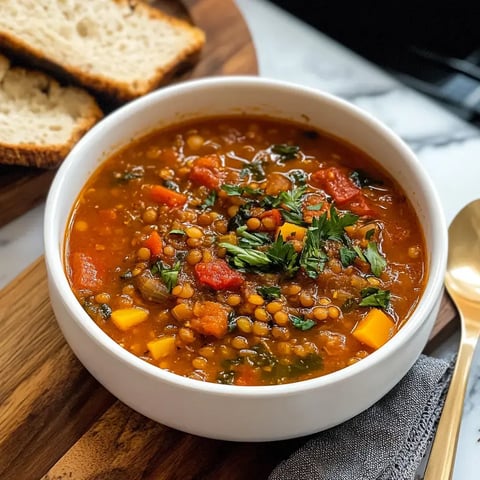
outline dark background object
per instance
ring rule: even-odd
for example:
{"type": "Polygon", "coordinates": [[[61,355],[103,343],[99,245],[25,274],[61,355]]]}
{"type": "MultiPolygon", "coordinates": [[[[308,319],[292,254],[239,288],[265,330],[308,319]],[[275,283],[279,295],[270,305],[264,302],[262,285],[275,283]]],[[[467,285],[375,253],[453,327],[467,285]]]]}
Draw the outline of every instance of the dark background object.
{"type": "Polygon", "coordinates": [[[480,2],[461,0],[450,2],[438,2],[433,6],[428,2],[414,1],[390,2],[354,2],[291,0],[270,0],[274,3],[300,18],[357,53],[384,68],[403,82],[443,102],[457,114],[466,119],[477,123],[480,119],[480,2]]]}

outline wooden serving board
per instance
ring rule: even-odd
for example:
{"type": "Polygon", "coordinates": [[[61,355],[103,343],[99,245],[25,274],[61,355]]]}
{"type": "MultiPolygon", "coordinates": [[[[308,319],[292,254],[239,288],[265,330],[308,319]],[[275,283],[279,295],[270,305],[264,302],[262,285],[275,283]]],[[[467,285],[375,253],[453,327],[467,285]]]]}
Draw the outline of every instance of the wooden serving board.
{"type": "MultiPolygon", "coordinates": [[[[0,293],[0,479],[5,480],[31,479],[58,480],[117,480],[190,479],[217,480],[264,479],[278,463],[302,443],[305,439],[266,443],[237,443],[209,440],[177,431],[154,422],[133,411],[112,396],[83,368],[66,343],[58,327],[49,303],[44,262],[41,257],[0,293]]],[[[427,348],[427,353],[458,326],[456,312],[446,294],[442,301],[440,312],[427,348]]]]}
{"type": "MultiPolygon", "coordinates": [[[[247,27],[233,0],[184,0],[180,3],[176,0],[152,0],[151,4],[159,7],[171,14],[189,19],[205,31],[207,40],[199,60],[191,68],[185,67],[173,78],[172,82],[215,75],[250,74],[257,74],[257,64],[254,46],[247,27]]],[[[44,200],[56,171],[33,168],[0,165],[0,227],[24,213],[40,202],[44,200]]]]}

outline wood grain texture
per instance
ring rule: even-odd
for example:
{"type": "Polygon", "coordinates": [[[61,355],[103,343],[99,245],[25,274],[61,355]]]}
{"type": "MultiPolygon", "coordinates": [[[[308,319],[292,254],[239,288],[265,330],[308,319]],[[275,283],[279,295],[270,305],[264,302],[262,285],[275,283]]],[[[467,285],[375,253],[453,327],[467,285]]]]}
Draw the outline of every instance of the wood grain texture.
{"type": "MultiPolygon", "coordinates": [[[[0,293],[0,479],[5,480],[26,480],[42,478],[46,480],[169,480],[174,479],[237,480],[266,478],[276,464],[295,450],[305,439],[265,443],[236,443],[211,440],[183,433],[151,421],[119,402],[91,377],[76,359],[63,338],[49,306],[45,266],[42,257],[0,293]]],[[[449,298],[444,294],[439,315],[426,351],[437,345],[440,338],[452,332],[458,325],[456,312],[449,298]]]]}
{"type": "MultiPolygon", "coordinates": [[[[185,0],[182,5],[173,0],[157,0],[149,2],[178,16],[189,16],[193,22],[205,31],[207,38],[206,44],[197,63],[192,66],[184,65],[175,77],[171,79],[171,83],[202,77],[216,75],[249,74],[253,75],[258,73],[255,50],[247,27],[233,0],[185,0]]],[[[55,172],[54,170],[44,170],[35,168],[0,165],[0,227],[26,212],[45,199],[55,172]]]]}

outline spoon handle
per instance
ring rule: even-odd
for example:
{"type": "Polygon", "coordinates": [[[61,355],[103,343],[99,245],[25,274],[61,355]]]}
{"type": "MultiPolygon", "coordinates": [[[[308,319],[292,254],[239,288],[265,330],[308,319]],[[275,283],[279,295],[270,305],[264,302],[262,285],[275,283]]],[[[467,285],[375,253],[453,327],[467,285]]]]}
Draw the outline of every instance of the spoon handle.
{"type": "MultiPolygon", "coordinates": [[[[456,450],[462,416],[464,400],[470,367],[478,337],[478,326],[479,322],[469,315],[474,313],[468,312],[469,316],[462,314],[462,308],[459,309],[463,327],[456,363],[452,377],[451,382],[437,430],[425,473],[424,480],[451,480],[453,474],[456,450]]],[[[478,317],[478,307],[476,313],[478,317]]]]}

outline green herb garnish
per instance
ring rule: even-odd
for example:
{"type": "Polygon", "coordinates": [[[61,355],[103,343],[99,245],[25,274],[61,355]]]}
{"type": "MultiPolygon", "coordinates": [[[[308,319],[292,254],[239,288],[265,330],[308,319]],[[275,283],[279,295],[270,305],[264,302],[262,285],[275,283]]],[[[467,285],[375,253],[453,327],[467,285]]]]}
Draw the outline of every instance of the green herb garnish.
{"type": "Polygon", "coordinates": [[[205,210],[213,207],[216,201],[217,197],[217,191],[213,190],[209,192],[209,193],[202,204],[201,204],[199,208],[204,211],[205,210]]]}
{"type": "Polygon", "coordinates": [[[364,252],[364,255],[371,267],[372,272],[376,277],[380,277],[381,274],[386,267],[387,263],[385,259],[378,250],[378,245],[374,242],[369,242],[367,248],[364,252]]]}
{"type": "Polygon", "coordinates": [[[221,186],[221,189],[226,192],[230,196],[241,196],[245,194],[252,195],[263,195],[264,191],[261,189],[255,189],[251,187],[247,186],[243,186],[226,184],[221,186]]]}
{"type": "Polygon", "coordinates": [[[260,181],[265,179],[265,172],[263,168],[263,163],[260,159],[255,159],[250,162],[244,165],[240,172],[240,177],[245,177],[249,175],[256,181],[260,181]]]}
{"type": "Polygon", "coordinates": [[[286,160],[291,160],[295,158],[297,154],[300,150],[300,147],[296,145],[280,144],[275,144],[271,146],[271,151],[276,154],[280,155],[281,159],[286,160]]]}
{"type": "Polygon", "coordinates": [[[305,318],[293,315],[289,315],[289,318],[291,322],[294,327],[303,331],[309,330],[310,329],[317,324],[316,323],[316,322],[310,319],[305,319],[305,318]]]}
{"type": "Polygon", "coordinates": [[[173,289],[177,284],[178,280],[178,276],[181,268],[181,262],[177,261],[173,266],[165,265],[161,260],[155,262],[151,268],[151,272],[155,275],[159,275],[165,284],[170,294],[173,289]]]}
{"type": "Polygon", "coordinates": [[[227,328],[229,333],[233,331],[237,326],[237,317],[234,311],[230,311],[227,318],[227,328]]]}
{"type": "Polygon", "coordinates": [[[378,307],[385,309],[387,309],[389,305],[391,295],[389,290],[382,290],[378,288],[374,287],[368,287],[361,290],[360,294],[363,299],[359,302],[359,306],[363,306],[378,307]]]}
{"type": "Polygon", "coordinates": [[[186,235],[185,231],[180,229],[173,229],[168,232],[168,235],[186,235]]]}
{"type": "Polygon", "coordinates": [[[244,225],[236,229],[236,233],[239,238],[238,245],[241,247],[256,247],[261,246],[267,244],[271,242],[271,237],[268,233],[262,232],[256,232],[252,233],[247,231],[247,227],[248,226],[244,225]]]}
{"type": "Polygon", "coordinates": [[[358,255],[356,251],[352,248],[346,247],[341,247],[339,251],[340,259],[342,266],[346,268],[347,267],[353,263],[355,259],[358,255]]]}
{"type": "Polygon", "coordinates": [[[266,301],[270,301],[272,300],[279,299],[281,295],[281,291],[280,287],[276,286],[260,286],[256,288],[257,293],[263,297],[266,301]]]}

